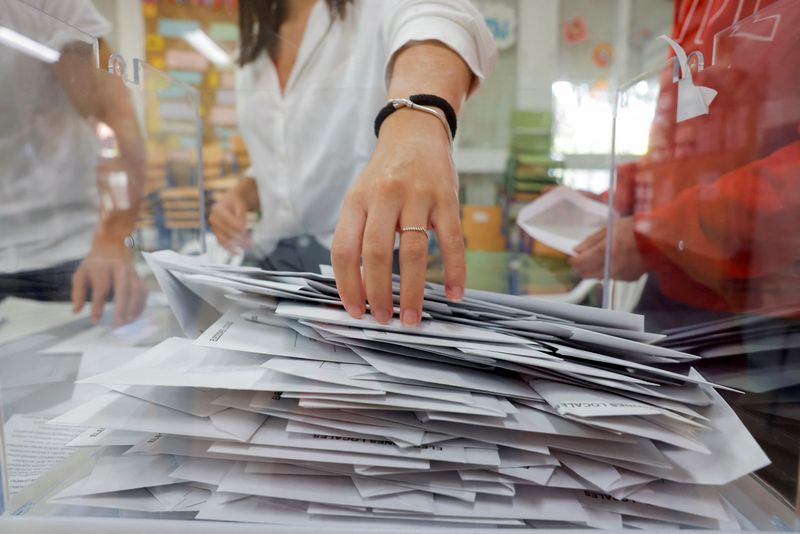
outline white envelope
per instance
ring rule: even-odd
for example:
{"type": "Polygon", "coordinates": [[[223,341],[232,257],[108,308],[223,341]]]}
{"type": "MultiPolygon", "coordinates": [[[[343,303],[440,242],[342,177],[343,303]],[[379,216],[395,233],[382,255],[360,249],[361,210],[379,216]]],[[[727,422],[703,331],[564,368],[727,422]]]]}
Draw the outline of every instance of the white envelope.
{"type": "Polygon", "coordinates": [[[154,253],[142,253],[143,257],[165,295],[166,299],[185,335],[193,337],[197,337],[206,327],[218,318],[219,314],[215,309],[175,277],[168,269],[176,265],[187,265],[195,268],[204,260],[199,257],[182,256],[170,251],[159,251],[154,253]]]}
{"type": "Polygon", "coordinates": [[[559,373],[570,373],[592,378],[599,378],[619,382],[643,385],[650,385],[657,386],[658,384],[631,376],[628,374],[622,374],[595,367],[567,361],[552,361],[532,358],[522,360],[512,355],[506,355],[489,351],[475,351],[471,349],[463,349],[466,353],[473,354],[486,355],[500,360],[504,359],[509,360],[513,359],[515,362],[524,364],[532,369],[542,369],[559,373]]]}
{"type": "Polygon", "coordinates": [[[702,528],[719,529],[719,521],[713,519],[673,510],[666,507],[657,507],[630,500],[618,500],[599,492],[585,491],[587,492],[575,492],[576,497],[584,507],[617,513],[627,516],[632,516],[663,521],[668,521],[702,528]]]}
{"type": "Polygon", "coordinates": [[[634,416],[661,415],[668,412],[659,407],[601,390],[596,390],[550,381],[537,380],[531,382],[531,386],[542,396],[549,406],[562,416],[573,416],[579,418],[585,418],[619,416],[634,416]]]}
{"type": "Polygon", "coordinates": [[[169,475],[178,465],[176,458],[170,455],[148,456],[121,456],[114,454],[107,454],[98,459],[89,475],[58,492],[53,498],[57,499],[123,491],[177,483],[169,475]]]}
{"type": "Polygon", "coordinates": [[[580,192],[568,187],[560,186],[548,192],[522,208],[517,217],[517,224],[532,238],[569,255],[574,255],[574,247],[594,233],[605,227],[609,214],[609,208],[607,204],[589,198],[580,192]]]}
{"type": "Polygon", "coordinates": [[[381,436],[394,440],[399,440],[412,445],[420,445],[425,432],[421,429],[403,425],[388,426],[379,424],[379,421],[354,414],[338,411],[322,414],[318,411],[304,409],[299,407],[297,401],[293,399],[284,399],[270,395],[261,393],[244,400],[227,395],[216,401],[224,405],[232,405],[242,409],[249,409],[286,419],[309,423],[334,429],[381,436]]]}
{"type": "Polygon", "coordinates": [[[352,387],[331,382],[318,381],[269,369],[263,368],[263,373],[260,379],[251,389],[255,391],[281,391],[286,398],[303,394],[329,394],[353,396],[371,396],[382,395],[386,393],[382,388],[378,389],[368,388],[364,387],[375,383],[365,381],[363,387],[352,387]]]}
{"type": "MultiPolygon", "coordinates": [[[[354,529],[367,527],[374,528],[385,525],[385,528],[392,528],[392,523],[385,523],[391,519],[396,525],[396,529],[423,529],[438,530],[444,527],[457,527],[471,529],[471,525],[490,525],[493,530],[495,526],[522,527],[527,526],[523,520],[487,518],[473,518],[441,517],[426,515],[415,515],[411,513],[391,513],[394,511],[384,510],[363,511],[349,507],[343,507],[314,503],[310,503],[308,508],[309,514],[315,514],[323,520],[328,522],[340,516],[359,521],[353,525],[354,529]]],[[[335,521],[333,525],[340,526],[335,521]]]]}
{"type": "Polygon", "coordinates": [[[217,486],[236,462],[231,460],[208,458],[184,457],[179,457],[177,467],[168,475],[175,480],[197,482],[217,486]]]}
{"type": "MultiPolygon", "coordinates": [[[[769,459],[732,410],[714,390],[708,390],[713,402],[705,414],[709,419],[709,429],[698,432],[696,438],[710,450],[710,456],[687,450],[663,448],[662,453],[669,462],[670,466],[666,468],[651,466],[630,465],[627,461],[614,463],[631,470],[667,480],[689,484],[723,485],[770,464],[769,459]]],[[[699,373],[693,369],[692,374],[700,378],[699,373]]]]}
{"type": "Polygon", "coordinates": [[[493,407],[482,407],[479,403],[475,405],[467,405],[456,403],[452,403],[435,399],[427,399],[399,394],[387,393],[385,397],[376,399],[370,398],[354,398],[348,401],[317,399],[300,397],[299,404],[302,408],[317,409],[384,410],[416,410],[425,411],[429,410],[447,413],[467,414],[500,417],[507,415],[504,410],[493,407]]]}
{"type": "Polygon", "coordinates": [[[372,507],[428,513],[433,512],[433,498],[431,494],[416,491],[402,494],[369,498],[362,498],[349,476],[306,476],[251,474],[244,472],[244,467],[231,470],[219,486],[219,491],[243,494],[349,506],[372,507]]]}
{"type": "Polygon", "coordinates": [[[84,496],[56,498],[51,499],[54,504],[104,508],[116,510],[156,513],[173,511],[169,506],[162,503],[147,489],[136,489],[124,491],[84,496]]]}
{"type": "Polygon", "coordinates": [[[601,490],[608,491],[617,483],[622,479],[621,472],[611,465],[596,461],[580,456],[559,452],[554,454],[561,464],[567,467],[575,474],[601,490]]]}
{"type": "Polygon", "coordinates": [[[530,466],[528,467],[506,468],[499,468],[498,473],[507,477],[511,477],[531,482],[538,485],[546,485],[556,468],[555,466],[530,466]]]}
{"type": "Polygon", "coordinates": [[[368,329],[408,333],[412,333],[422,336],[476,340],[491,343],[505,343],[518,345],[525,342],[519,338],[491,331],[478,329],[449,323],[423,321],[419,326],[412,329],[403,326],[399,320],[394,318],[387,324],[382,324],[375,321],[368,315],[359,319],[352,317],[344,310],[301,304],[287,301],[282,301],[275,312],[280,316],[368,329]]]}
{"type": "Polygon", "coordinates": [[[90,428],[85,431],[67,444],[66,447],[84,447],[117,446],[124,445],[131,446],[136,444],[149,435],[147,433],[126,431],[103,428],[90,428]]]}
{"type": "Polygon", "coordinates": [[[269,445],[273,446],[350,452],[442,461],[449,461],[466,463],[467,459],[463,447],[443,444],[404,448],[397,447],[392,441],[366,438],[359,438],[337,435],[335,431],[329,431],[318,434],[292,434],[287,431],[287,421],[276,418],[270,418],[253,436],[249,443],[253,445],[269,445]]]}
{"type": "Polygon", "coordinates": [[[487,417],[453,414],[430,413],[418,415],[423,422],[432,421],[447,421],[478,426],[490,427],[542,434],[550,434],[568,437],[591,438],[614,442],[631,443],[635,440],[627,436],[592,428],[543,411],[520,405],[517,413],[511,414],[505,418],[487,417]]]}
{"type": "MultiPolygon", "coordinates": [[[[577,323],[627,329],[640,331],[644,331],[644,316],[631,313],[588,306],[551,301],[530,296],[522,296],[472,289],[467,289],[465,293],[466,297],[463,302],[468,302],[471,298],[475,301],[479,309],[486,309],[486,303],[508,307],[513,310],[527,312],[520,315],[534,314],[557,317],[564,321],[573,321],[577,323]]],[[[435,284],[429,284],[433,288],[439,288],[443,293],[443,286],[435,284]]]]}
{"type": "Polygon", "coordinates": [[[530,387],[522,381],[500,375],[469,369],[459,368],[451,365],[424,360],[417,360],[375,351],[360,347],[354,347],[354,351],[369,364],[381,372],[399,378],[404,378],[462,388],[468,390],[521,398],[538,399],[539,397],[530,387]]]}
{"type": "Polygon", "coordinates": [[[199,346],[249,352],[258,354],[345,363],[364,363],[361,359],[347,349],[326,343],[322,343],[300,335],[294,330],[246,320],[239,309],[232,309],[227,312],[202,334],[197,339],[194,344],[199,346]]]}
{"type": "Polygon", "coordinates": [[[230,351],[193,346],[190,340],[179,338],[168,339],[137,357],[125,366],[79,381],[81,383],[124,385],[190,387],[225,389],[251,389],[259,380],[263,374],[261,365],[264,361],[264,357],[243,352],[230,351]]]}
{"type": "Polygon", "coordinates": [[[114,392],[110,392],[92,400],[52,420],[50,424],[74,426],[100,427],[141,432],[160,432],[200,438],[247,441],[265,420],[267,416],[233,409],[227,409],[207,417],[199,417],[114,392]]]}
{"type": "Polygon", "coordinates": [[[219,397],[219,391],[194,388],[180,387],[150,386],[129,386],[111,385],[111,389],[123,394],[186,413],[200,417],[207,417],[221,411],[225,408],[212,404],[213,400],[219,397]]]}

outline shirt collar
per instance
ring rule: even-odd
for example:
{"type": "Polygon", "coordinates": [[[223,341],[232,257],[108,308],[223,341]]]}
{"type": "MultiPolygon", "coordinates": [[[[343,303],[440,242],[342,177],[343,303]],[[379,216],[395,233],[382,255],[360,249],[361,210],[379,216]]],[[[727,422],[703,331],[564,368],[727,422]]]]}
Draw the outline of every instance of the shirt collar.
{"type": "Polygon", "coordinates": [[[296,60],[286,86],[285,91],[289,91],[294,84],[296,79],[301,76],[303,71],[321,44],[331,27],[333,20],[329,9],[326,2],[322,0],[317,0],[309,16],[296,60]]]}

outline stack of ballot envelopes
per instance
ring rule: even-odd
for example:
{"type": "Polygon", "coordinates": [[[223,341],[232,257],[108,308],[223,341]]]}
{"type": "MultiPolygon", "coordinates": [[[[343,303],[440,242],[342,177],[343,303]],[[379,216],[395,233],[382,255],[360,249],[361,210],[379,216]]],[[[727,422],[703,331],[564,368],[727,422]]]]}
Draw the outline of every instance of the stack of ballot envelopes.
{"type": "Polygon", "coordinates": [[[655,344],[661,337],[643,331],[643,317],[627,313],[470,290],[461,302],[449,302],[442,287],[431,283],[426,290],[422,325],[404,328],[395,317],[388,325],[350,317],[343,309],[332,277],[315,274],[266,272],[256,268],[210,265],[199,259],[161,251],[147,257],[183,328],[195,339],[169,338],[115,370],[83,380],[108,387],[109,392],[56,418],[51,424],[84,426],[88,430],[70,444],[76,447],[98,447],[93,468],[85,477],[58,489],[51,502],[153,512],[182,512],[198,519],[367,528],[531,527],[650,528],[738,529],[735,511],[722,493],[723,486],[770,463],[766,456],[710,382],[690,367],[694,356],[655,344]]]}

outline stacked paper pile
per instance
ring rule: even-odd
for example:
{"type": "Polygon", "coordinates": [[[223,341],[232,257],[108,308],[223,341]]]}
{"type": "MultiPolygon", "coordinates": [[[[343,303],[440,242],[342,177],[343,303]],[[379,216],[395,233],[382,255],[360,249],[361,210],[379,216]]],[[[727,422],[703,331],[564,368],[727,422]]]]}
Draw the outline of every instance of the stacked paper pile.
{"type": "Polygon", "coordinates": [[[321,523],[336,526],[475,526],[536,527],[667,528],[678,524],[718,529],[738,527],[730,505],[720,496],[722,486],[769,463],[767,458],[711,384],[695,371],[679,372],[693,356],[650,344],[660,337],[643,332],[641,316],[496,294],[469,292],[463,302],[448,302],[440,285],[428,286],[423,324],[415,329],[350,317],[341,307],[332,277],[214,266],[160,252],[148,258],[184,327],[190,332],[202,315],[199,296],[225,313],[195,340],[170,338],[118,369],[85,380],[112,390],[52,422],[89,427],[72,445],[103,446],[94,469],[84,478],[58,491],[52,502],[160,512],[196,512],[196,518],[288,524],[321,523]]]}
{"type": "Polygon", "coordinates": [[[786,476],[787,469],[781,466],[797,464],[800,447],[800,435],[796,429],[800,418],[800,361],[796,356],[800,347],[800,309],[796,307],[784,306],[753,310],[714,321],[664,331],[669,336],[658,343],[664,346],[689,351],[701,357],[695,366],[710,380],[746,392],[746,395],[725,395],[736,413],[775,463],[759,474],[789,499],[794,499],[797,488],[797,475],[786,476]]]}

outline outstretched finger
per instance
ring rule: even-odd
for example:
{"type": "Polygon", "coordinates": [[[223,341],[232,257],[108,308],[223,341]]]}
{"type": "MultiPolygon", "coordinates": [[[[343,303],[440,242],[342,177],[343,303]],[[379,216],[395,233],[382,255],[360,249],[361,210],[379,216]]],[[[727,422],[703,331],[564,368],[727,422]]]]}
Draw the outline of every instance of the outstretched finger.
{"type": "Polygon", "coordinates": [[[444,265],[444,278],[446,295],[450,300],[457,301],[463,299],[466,279],[466,264],[463,231],[461,226],[459,206],[457,198],[454,193],[453,196],[437,203],[432,214],[432,222],[435,229],[444,265]]]}
{"type": "Polygon", "coordinates": [[[368,212],[362,248],[366,293],[370,306],[370,313],[375,320],[381,323],[386,323],[390,321],[393,315],[393,306],[392,269],[394,257],[394,246],[399,214],[399,207],[394,205],[390,202],[384,202],[372,207],[368,212]]]}
{"type": "Polygon", "coordinates": [[[400,250],[399,255],[401,280],[400,285],[400,317],[403,324],[407,326],[417,326],[421,320],[428,252],[428,238],[427,231],[429,215],[429,210],[424,205],[413,204],[406,207],[400,218],[400,250]]]}
{"type": "Polygon", "coordinates": [[[92,296],[92,305],[90,315],[92,322],[96,323],[101,319],[104,306],[110,294],[112,284],[110,275],[106,267],[98,267],[91,270],[88,274],[90,281],[92,296]]]}
{"type": "Polygon", "coordinates": [[[366,214],[362,207],[355,201],[347,201],[343,207],[334,235],[331,254],[331,259],[337,286],[343,305],[350,315],[354,317],[361,317],[365,310],[365,292],[362,280],[360,264],[364,231],[366,220],[366,214]]]}
{"type": "Polygon", "coordinates": [[[87,278],[85,272],[81,265],[75,272],[72,277],[72,281],[71,298],[73,306],[73,313],[77,313],[81,311],[86,303],[88,290],[87,285],[87,278]]]}
{"type": "Polygon", "coordinates": [[[131,282],[130,277],[127,269],[127,265],[121,261],[115,261],[112,266],[113,272],[114,308],[113,319],[114,325],[121,325],[127,322],[129,313],[128,308],[131,302],[131,294],[130,296],[131,282]]]}

